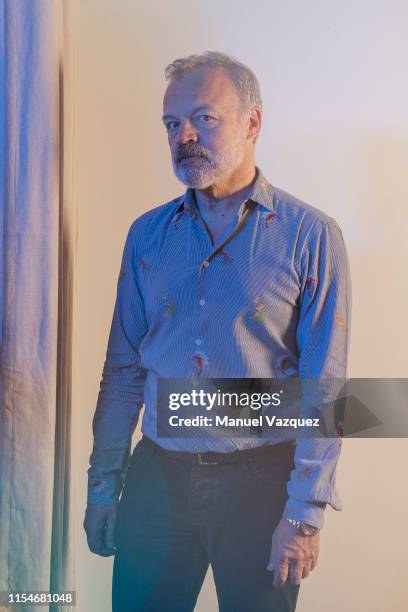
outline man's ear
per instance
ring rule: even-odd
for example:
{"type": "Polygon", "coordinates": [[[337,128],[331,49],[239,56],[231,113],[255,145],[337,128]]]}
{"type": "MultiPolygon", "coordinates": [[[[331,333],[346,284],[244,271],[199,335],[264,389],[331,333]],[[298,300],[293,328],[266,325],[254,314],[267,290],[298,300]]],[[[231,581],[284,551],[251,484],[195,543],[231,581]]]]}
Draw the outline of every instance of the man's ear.
{"type": "Polygon", "coordinates": [[[261,107],[257,106],[253,106],[250,111],[249,116],[248,125],[247,138],[255,141],[259,134],[262,124],[262,111],[261,107]]]}

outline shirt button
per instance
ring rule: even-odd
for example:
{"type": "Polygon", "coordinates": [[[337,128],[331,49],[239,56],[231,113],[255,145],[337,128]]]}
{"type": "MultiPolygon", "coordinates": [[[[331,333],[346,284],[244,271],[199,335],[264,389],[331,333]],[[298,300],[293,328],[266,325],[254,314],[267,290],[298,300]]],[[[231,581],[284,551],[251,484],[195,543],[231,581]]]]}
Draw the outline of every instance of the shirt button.
{"type": "Polygon", "coordinates": [[[202,341],[201,339],[197,338],[196,341],[196,345],[201,345],[202,341]]]}
{"type": "Polygon", "coordinates": [[[200,299],[199,302],[199,303],[202,307],[205,303],[205,300],[204,299],[200,299]]]}
{"type": "Polygon", "coordinates": [[[207,267],[210,265],[209,262],[210,261],[205,260],[203,263],[204,266],[207,267]]]}

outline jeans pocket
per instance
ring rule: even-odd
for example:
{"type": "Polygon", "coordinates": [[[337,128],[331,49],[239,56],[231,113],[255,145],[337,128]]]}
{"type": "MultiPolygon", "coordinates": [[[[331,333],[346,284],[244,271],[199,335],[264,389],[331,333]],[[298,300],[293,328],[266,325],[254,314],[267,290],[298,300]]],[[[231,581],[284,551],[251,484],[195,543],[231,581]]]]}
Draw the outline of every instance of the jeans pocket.
{"type": "Polygon", "coordinates": [[[139,440],[135,446],[131,455],[129,463],[129,467],[132,468],[139,465],[144,462],[147,455],[147,450],[145,445],[144,445],[142,440],[139,440]]]}

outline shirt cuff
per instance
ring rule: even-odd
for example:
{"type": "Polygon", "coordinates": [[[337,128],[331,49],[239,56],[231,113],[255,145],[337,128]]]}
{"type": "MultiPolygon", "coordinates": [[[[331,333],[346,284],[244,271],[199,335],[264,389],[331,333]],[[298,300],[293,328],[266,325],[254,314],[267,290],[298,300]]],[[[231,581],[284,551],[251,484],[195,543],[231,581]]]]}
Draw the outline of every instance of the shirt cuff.
{"type": "Polygon", "coordinates": [[[283,517],[293,519],[320,529],[323,527],[324,521],[325,503],[314,503],[301,501],[289,498],[284,508],[283,517]]]}

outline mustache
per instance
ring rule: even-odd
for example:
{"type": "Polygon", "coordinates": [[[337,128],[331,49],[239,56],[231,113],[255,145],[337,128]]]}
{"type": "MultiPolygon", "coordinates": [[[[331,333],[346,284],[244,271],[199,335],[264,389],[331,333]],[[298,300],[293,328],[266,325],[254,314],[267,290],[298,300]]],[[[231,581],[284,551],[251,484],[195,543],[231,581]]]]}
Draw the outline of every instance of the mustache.
{"type": "Polygon", "coordinates": [[[205,149],[199,145],[193,144],[183,145],[183,147],[176,150],[176,161],[179,162],[183,159],[194,156],[206,158],[208,157],[207,153],[205,149]]]}

